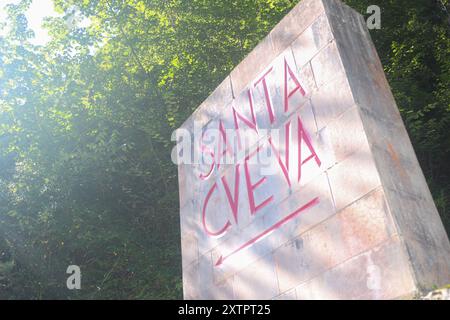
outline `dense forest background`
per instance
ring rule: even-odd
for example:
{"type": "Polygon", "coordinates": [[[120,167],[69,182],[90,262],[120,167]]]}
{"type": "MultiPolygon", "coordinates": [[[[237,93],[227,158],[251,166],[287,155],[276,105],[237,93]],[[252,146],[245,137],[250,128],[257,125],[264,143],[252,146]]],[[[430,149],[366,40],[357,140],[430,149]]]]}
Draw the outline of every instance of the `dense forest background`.
{"type": "MultiPolygon", "coordinates": [[[[24,14],[32,0],[22,0],[16,5],[7,5],[8,21],[0,21],[0,28],[8,25],[9,33],[0,39],[0,299],[96,298],[109,299],[169,299],[182,297],[177,168],[171,161],[171,134],[229,73],[298,1],[288,0],[54,0],[56,10],[62,15],[45,20],[53,40],[43,46],[32,45],[33,36],[24,14]],[[67,291],[65,270],[69,264],[80,265],[82,272],[82,290],[67,291]],[[82,26],[83,17],[90,20],[90,26],[82,26]]],[[[446,228],[450,230],[450,42],[449,0],[346,0],[348,4],[366,16],[366,8],[374,3],[382,8],[382,28],[371,32],[402,115],[446,228]]]]}

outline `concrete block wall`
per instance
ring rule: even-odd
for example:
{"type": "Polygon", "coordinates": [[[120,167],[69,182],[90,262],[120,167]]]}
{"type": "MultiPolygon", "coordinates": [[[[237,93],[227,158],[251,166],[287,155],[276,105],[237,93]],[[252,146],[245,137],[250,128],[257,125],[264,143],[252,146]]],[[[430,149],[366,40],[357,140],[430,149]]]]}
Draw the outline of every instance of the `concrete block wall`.
{"type": "MultiPolygon", "coordinates": [[[[257,128],[285,129],[288,122],[292,124],[290,130],[297,131],[299,117],[321,162],[309,161],[303,165],[290,161],[291,178],[298,175],[301,166],[301,180],[292,179],[290,186],[280,165],[276,172],[264,177],[257,164],[221,165],[206,179],[198,179],[208,166],[197,164],[179,164],[180,212],[184,299],[392,299],[412,297],[419,291],[450,282],[450,244],[421,170],[362,16],[338,0],[302,0],[230,74],[181,127],[191,132],[221,125],[233,129],[233,108],[248,119],[252,119],[247,97],[251,93],[257,128]],[[289,110],[285,109],[283,91],[292,89],[292,81],[287,84],[285,63],[294,70],[304,89],[304,94],[294,94],[289,101],[289,110]],[[265,75],[274,118],[267,117],[268,105],[261,79],[265,75]],[[218,230],[228,223],[230,227],[219,237],[212,237],[205,232],[205,224],[212,230],[218,230]],[[258,186],[251,189],[254,203],[265,204],[252,215],[249,190],[249,181],[258,186]],[[252,239],[266,231],[266,235],[246,246],[252,239]],[[207,198],[207,222],[202,221],[207,198]],[[237,219],[233,214],[233,200],[236,204],[237,219]],[[299,214],[294,213],[306,206],[299,214]]],[[[269,138],[250,129],[245,131],[254,145],[269,138]]],[[[278,146],[282,159],[289,146],[282,143],[278,146]]],[[[252,151],[251,146],[242,153],[248,156],[252,151]]],[[[305,147],[300,139],[296,144],[305,147]]]]}

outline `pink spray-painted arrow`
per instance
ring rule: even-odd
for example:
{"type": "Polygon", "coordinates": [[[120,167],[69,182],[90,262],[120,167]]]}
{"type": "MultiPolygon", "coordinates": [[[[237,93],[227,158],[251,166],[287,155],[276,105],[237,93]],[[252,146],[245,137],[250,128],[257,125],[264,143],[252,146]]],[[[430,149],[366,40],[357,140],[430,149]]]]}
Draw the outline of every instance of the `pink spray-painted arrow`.
{"type": "Polygon", "coordinates": [[[220,266],[227,259],[233,255],[247,248],[273,231],[277,229],[290,220],[294,218],[302,212],[307,209],[319,203],[319,198],[317,197],[312,200],[303,206],[293,212],[258,235],[245,243],[227,255],[225,256],[221,255],[217,261],[216,260],[215,266],[220,266]]]}

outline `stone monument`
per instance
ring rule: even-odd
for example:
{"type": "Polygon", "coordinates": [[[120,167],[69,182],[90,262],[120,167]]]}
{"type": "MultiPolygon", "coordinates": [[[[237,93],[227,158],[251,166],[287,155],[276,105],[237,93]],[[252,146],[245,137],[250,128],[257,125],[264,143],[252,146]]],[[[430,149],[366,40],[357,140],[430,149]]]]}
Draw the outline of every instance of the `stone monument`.
{"type": "Polygon", "coordinates": [[[179,161],[179,176],[183,285],[185,299],[387,299],[410,298],[421,291],[450,282],[450,244],[429,190],[362,16],[338,0],[302,0],[228,76],[180,128],[185,133],[177,146],[177,157],[191,155],[192,161],[179,161]]]}

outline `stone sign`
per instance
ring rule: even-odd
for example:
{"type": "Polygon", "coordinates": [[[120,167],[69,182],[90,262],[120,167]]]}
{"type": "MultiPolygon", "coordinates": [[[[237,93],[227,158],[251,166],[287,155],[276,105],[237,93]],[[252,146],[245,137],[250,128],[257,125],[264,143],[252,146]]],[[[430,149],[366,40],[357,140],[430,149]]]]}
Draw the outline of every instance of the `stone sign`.
{"type": "Polygon", "coordinates": [[[450,244],[389,87],[363,17],[338,0],[302,0],[231,73],[178,130],[176,154],[179,174],[183,285],[185,299],[387,299],[412,297],[420,291],[450,282],[450,244]]]}

